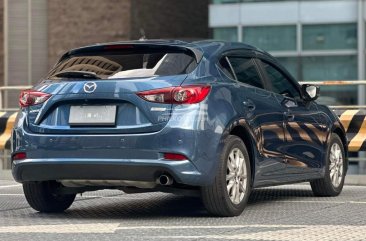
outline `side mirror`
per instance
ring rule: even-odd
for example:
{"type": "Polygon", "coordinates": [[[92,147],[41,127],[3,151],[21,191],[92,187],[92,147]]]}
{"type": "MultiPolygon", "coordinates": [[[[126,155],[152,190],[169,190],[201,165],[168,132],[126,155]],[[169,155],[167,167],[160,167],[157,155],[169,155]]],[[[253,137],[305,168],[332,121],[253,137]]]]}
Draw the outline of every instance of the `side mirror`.
{"type": "Polygon", "coordinates": [[[319,97],[319,93],[320,89],[318,86],[307,84],[303,84],[301,87],[303,95],[304,100],[307,101],[311,101],[315,100],[319,97]]]}

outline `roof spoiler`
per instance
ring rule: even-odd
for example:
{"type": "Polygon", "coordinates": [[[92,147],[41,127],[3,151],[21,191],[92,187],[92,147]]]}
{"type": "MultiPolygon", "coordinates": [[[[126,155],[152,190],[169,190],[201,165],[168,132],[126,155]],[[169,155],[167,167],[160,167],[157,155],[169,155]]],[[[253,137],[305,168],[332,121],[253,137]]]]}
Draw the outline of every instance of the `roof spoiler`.
{"type": "Polygon", "coordinates": [[[110,44],[105,44],[88,46],[71,50],[65,53],[60,59],[57,63],[61,62],[61,61],[74,55],[77,55],[85,53],[104,51],[108,50],[113,51],[111,50],[118,51],[139,51],[148,49],[151,51],[157,51],[161,50],[170,51],[175,51],[190,52],[194,56],[197,63],[199,63],[203,56],[203,52],[198,49],[190,47],[185,46],[173,45],[161,43],[160,44],[154,43],[155,44],[147,43],[112,43],[110,44]]]}

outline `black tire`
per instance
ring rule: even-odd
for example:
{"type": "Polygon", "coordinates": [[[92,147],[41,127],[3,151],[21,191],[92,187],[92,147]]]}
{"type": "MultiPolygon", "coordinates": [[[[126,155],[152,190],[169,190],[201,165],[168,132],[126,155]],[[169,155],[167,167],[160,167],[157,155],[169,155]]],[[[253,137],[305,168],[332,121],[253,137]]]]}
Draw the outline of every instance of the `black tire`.
{"type": "Polygon", "coordinates": [[[23,190],[27,201],[32,208],[40,212],[51,213],[63,212],[70,207],[74,200],[77,194],[58,195],[54,194],[55,190],[60,187],[60,183],[48,181],[46,182],[29,182],[23,183],[23,190]]]}
{"type": "Polygon", "coordinates": [[[250,161],[247,149],[244,143],[239,137],[230,135],[226,138],[224,147],[222,153],[220,157],[218,168],[215,178],[214,182],[211,186],[202,187],[201,190],[202,200],[206,208],[210,214],[217,216],[221,216],[228,217],[237,216],[241,214],[246,206],[250,194],[251,182],[251,176],[250,161]],[[245,188],[244,196],[240,202],[236,205],[230,198],[229,193],[227,189],[228,182],[226,181],[226,177],[228,170],[228,166],[227,166],[229,155],[234,148],[238,148],[242,153],[244,158],[244,162],[246,169],[246,190],[245,188]]]}
{"type": "Polygon", "coordinates": [[[314,180],[310,182],[312,190],[315,196],[319,196],[326,197],[336,196],[340,194],[343,188],[346,173],[347,167],[347,163],[346,163],[344,147],[342,142],[339,136],[335,134],[331,134],[330,141],[327,150],[325,158],[325,170],[324,177],[321,179],[314,180]],[[339,185],[335,186],[332,182],[331,178],[330,163],[330,158],[331,148],[334,144],[338,144],[340,148],[343,162],[343,172],[341,176],[341,180],[339,185]]]}

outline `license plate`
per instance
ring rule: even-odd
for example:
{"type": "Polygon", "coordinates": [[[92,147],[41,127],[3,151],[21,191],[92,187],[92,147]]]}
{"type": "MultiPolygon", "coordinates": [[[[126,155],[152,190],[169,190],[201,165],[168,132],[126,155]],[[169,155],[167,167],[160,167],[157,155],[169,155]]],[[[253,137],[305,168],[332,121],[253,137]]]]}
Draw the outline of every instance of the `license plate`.
{"type": "Polygon", "coordinates": [[[105,105],[101,106],[70,106],[69,124],[72,125],[108,125],[115,125],[116,113],[116,106],[112,105],[105,105]]]}

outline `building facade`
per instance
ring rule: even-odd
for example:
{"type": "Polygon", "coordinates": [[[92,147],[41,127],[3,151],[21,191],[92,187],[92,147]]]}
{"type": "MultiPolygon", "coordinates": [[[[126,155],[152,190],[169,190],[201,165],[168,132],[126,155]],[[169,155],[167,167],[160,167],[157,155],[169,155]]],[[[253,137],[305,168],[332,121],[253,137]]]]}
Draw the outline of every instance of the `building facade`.
{"type": "MultiPolygon", "coordinates": [[[[125,0],[0,0],[0,18],[3,22],[0,29],[0,85],[10,86],[15,85],[32,85],[44,76],[62,54],[69,49],[100,42],[107,42],[138,39],[144,37],[151,39],[167,38],[176,39],[202,39],[208,37],[208,0],[125,0]]],[[[6,107],[17,107],[18,91],[8,91],[4,100],[6,107]]]]}

